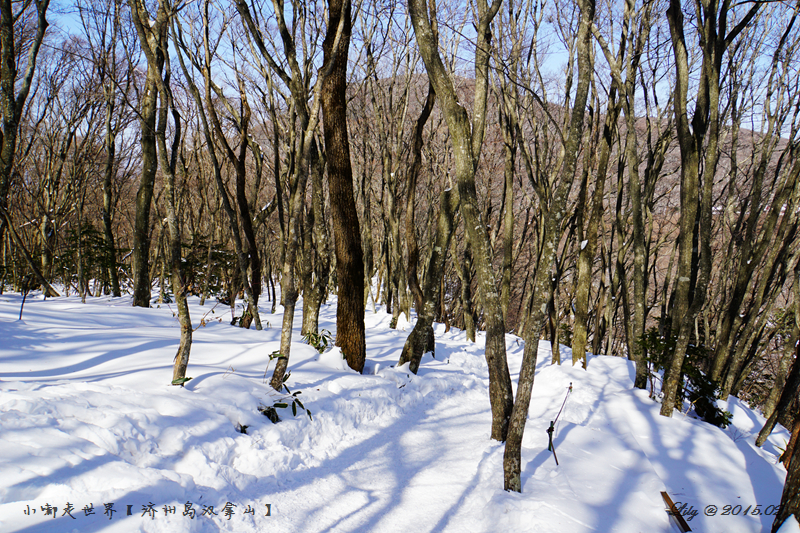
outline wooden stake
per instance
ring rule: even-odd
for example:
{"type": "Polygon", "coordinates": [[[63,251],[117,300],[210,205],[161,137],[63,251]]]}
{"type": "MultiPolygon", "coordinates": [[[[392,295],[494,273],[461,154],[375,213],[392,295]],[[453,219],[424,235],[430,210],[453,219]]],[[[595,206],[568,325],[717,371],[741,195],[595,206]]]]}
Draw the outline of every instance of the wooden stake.
{"type": "Polygon", "coordinates": [[[673,516],[677,522],[679,527],[683,533],[691,532],[692,531],[688,524],[678,510],[673,502],[667,492],[663,491],[662,490],[661,494],[666,503],[668,507],[667,511],[669,515],[673,516]]]}

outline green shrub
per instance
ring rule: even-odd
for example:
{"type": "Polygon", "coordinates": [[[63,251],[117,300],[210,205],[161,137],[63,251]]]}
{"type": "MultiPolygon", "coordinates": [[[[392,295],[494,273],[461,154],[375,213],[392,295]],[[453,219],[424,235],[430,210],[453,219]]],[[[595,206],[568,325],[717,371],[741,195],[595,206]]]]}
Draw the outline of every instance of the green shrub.
{"type": "Polygon", "coordinates": [[[326,329],[323,329],[319,332],[311,332],[303,336],[303,340],[308,344],[312,346],[320,353],[324,352],[332,342],[332,335],[330,331],[326,329]]]}
{"type": "MultiPolygon", "coordinates": [[[[286,383],[291,376],[291,372],[286,372],[278,391],[274,391],[270,394],[273,405],[260,404],[257,409],[262,414],[268,417],[273,423],[277,423],[281,420],[276,410],[280,408],[287,408],[291,406],[293,416],[296,416],[298,408],[306,412],[309,418],[313,420],[311,411],[306,408],[298,397],[303,391],[291,392],[286,383]]],[[[275,350],[269,356],[270,362],[275,359],[279,359],[283,357],[280,350],[275,350]]]]}

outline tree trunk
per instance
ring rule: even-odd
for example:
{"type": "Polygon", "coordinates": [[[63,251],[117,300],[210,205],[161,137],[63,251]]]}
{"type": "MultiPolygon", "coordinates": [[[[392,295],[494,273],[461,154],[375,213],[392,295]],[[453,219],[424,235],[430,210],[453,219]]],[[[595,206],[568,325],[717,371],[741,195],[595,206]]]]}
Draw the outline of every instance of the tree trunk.
{"type": "Polygon", "coordinates": [[[417,315],[417,321],[405,343],[397,366],[410,362],[409,369],[416,374],[423,354],[428,351],[436,352],[432,326],[440,296],[444,267],[453,231],[454,209],[458,205],[456,200],[452,206],[451,201],[454,195],[452,189],[444,191],[440,197],[440,208],[437,227],[434,236],[435,241],[424,274],[425,280],[421,285],[417,273],[420,253],[417,240],[415,224],[416,198],[417,181],[421,165],[424,127],[432,111],[435,100],[435,91],[429,81],[427,98],[415,127],[412,159],[407,178],[406,221],[406,239],[408,254],[407,276],[417,315]]]}
{"type": "MultiPolygon", "coordinates": [[[[689,71],[688,56],[684,34],[681,0],[671,0],[667,13],[675,58],[676,79],[675,94],[673,98],[681,156],[680,177],[680,209],[677,278],[674,304],[670,310],[671,332],[677,332],[677,343],[665,367],[662,389],[663,395],[661,415],[671,417],[676,404],[677,391],[681,380],[683,362],[688,348],[694,317],[699,311],[705,297],[705,286],[695,293],[693,284],[694,262],[698,251],[696,227],[699,218],[700,178],[700,163],[697,143],[689,126],[687,97],[689,88],[689,71]]],[[[702,125],[702,131],[697,132],[701,142],[707,126],[707,117],[702,115],[706,108],[699,102],[694,115],[702,125]]],[[[711,59],[706,55],[703,70],[712,66],[705,63],[711,59]]],[[[702,92],[710,80],[703,78],[704,88],[697,92],[702,92]]]]}
{"type": "Polygon", "coordinates": [[[463,258],[461,265],[459,276],[461,279],[461,304],[463,319],[464,329],[467,341],[475,342],[476,338],[476,323],[477,317],[474,308],[474,304],[472,294],[472,280],[474,275],[473,268],[473,261],[471,248],[468,240],[464,246],[463,258]]]}
{"type": "MultiPolygon", "coordinates": [[[[514,179],[517,148],[516,121],[509,116],[517,110],[512,110],[517,98],[512,99],[504,96],[499,104],[500,112],[500,121],[503,133],[504,149],[504,182],[502,207],[503,225],[503,255],[501,271],[500,296],[504,322],[508,325],[508,313],[511,297],[511,283],[513,263],[514,237],[514,179]]],[[[503,80],[503,93],[507,94],[511,90],[503,80]]],[[[518,53],[513,56],[518,57],[518,53]]]]}
{"type": "Polygon", "coordinates": [[[205,275],[199,304],[204,307],[205,302],[209,295],[211,278],[213,273],[213,267],[212,263],[213,259],[214,235],[214,230],[209,231],[209,238],[207,246],[205,275]]]}
{"type": "Polygon", "coordinates": [[[455,190],[449,189],[443,192],[440,197],[440,208],[434,242],[425,272],[425,281],[422,289],[423,303],[418,307],[417,316],[417,321],[406,341],[397,366],[410,362],[409,368],[413,373],[417,373],[422,355],[426,352],[435,350],[432,325],[440,296],[442,278],[446,259],[452,235],[455,215],[458,205],[458,198],[455,190]]]}
{"type": "MultiPolygon", "coordinates": [[[[121,122],[115,115],[117,111],[116,104],[117,93],[115,82],[110,73],[103,69],[101,78],[105,105],[105,156],[103,180],[103,204],[102,213],[104,242],[105,246],[105,264],[112,293],[114,297],[121,297],[121,292],[117,263],[116,245],[113,230],[113,182],[115,175],[116,138],[121,122]],[[116,117],[118,123],[113,123],[116,117]]],[[[117,58],[116,53],[118,35],[121,26],[120,9],[121,2],[115,1],[110,40],[109,44],[102,43],[105,48],[100,52],[105,60],[111,65],[116,65],[117,58]]]]}
{"type": "Polygon", "coordinates": [[[150,212],[158,163],[155,137],[158,91],[155,77],[160,76],[164,58],[156,51],[158,64],[148,65],[146,79],[140,109],[140,127],[142,158],[142,167],[136,201],[136,210],[133,237],[132,263],[134,292],[132,305],[140,307],[150,307],[151,281],[149,264],[150,242],[150,212]]]}
{"type": "Polygon", "coordinates": [[[610,155],[611,147],[617,134],[617,119],[621,109],[616,103],[616,94],[617,84],[612,82],[605,121],[598,151],[595,187],[591,203],[592,207],[587,226],[587,230],[580,245],[580,249],[577,264],[577,279],[575,293],[575,312],[572,343],[572,361],[574,366],[580,361],[584,369],[586,368],[586,348],[588,336],[589,305],[591,289],[593,264],[597,252],[599,228],[604,208],[603,203],[606,177],[610,155]]]}
{"type": "Polygon", "coordinates": [[[779,418],[783,417],[797,397],[800,390],[800,342],[796,342],[794,347],[795,353],[795,358],[791,370],[781,393],[780,400],[761,430],[756,440],[756,446],[760,447],[764,444],[774,428],[779,418]]]}
{"type": "Polygon", "coordinates": [[[714,176],[720,156],[720,85],[723,54],[735,39],[749,24],[760,8],[761,4],[754,4],[730,32],[727,27],[730,4],[713,0],[700,6],[697,22],[693,23],[697,31],[702,63],[698,84],[691,125],[689,119],[688,93],[690,86],[690,71],[681,0],[670,0],[667,16],[673,48],[676,80],[673,101],[677,135],[681,156],[680,179],[680,205],[678,267],[674,304],[670,313],[672,331],[677,333],[677,341],[674,351],[665,367],[661,415],[671,417],[674,410],[683,362],[690,342],[695,318],[705,304],[712,266],[711,249],[712,199],[714,176]],[[701,149],[704,156],[701,165],[701,149]]]}
{"type": "Polygon", "coordinates": [[[298,174],[296,189],[290,196],[288,233],[281,279],[281,288],[284,310],[281,333],[280,352],[270,383],[274,389],[280,391],[284,383],[291,349],[291,341],[296,304],[299,294],[296,277],[296,259],[300,246],[301,221],[303,216],[305,191],[307,178],[307,171],[304,164],[303,156],[298,163],[298,174]]]}
{"type": "MultiPolygon", "coordinates": [[[[175,192],[175,175],[181,140],[181,130],[180,115],[175,107],[170,86],[170,74],[169,59],[161,54],[167,45],[167,32],[172,14],[167,9],[165,3],[159,2],[158,9],[153,23],[145,5],[139,0],[129,0],[134,24],[138,33],[141,46],[148,63],[148,81],[154,82],[154,89],[160,97],[161,105],[157,112],[158,120],[157,128],[153,132],[163,176],[168,230],[169,256],[173,293],[178,311],[178,318],[181,325],[180,344],[174,360],[172,385],[183,385],[189,358],[192,340],[192,327],[186,295],[186,287],[181,270],[181,246],[180,225],[177,212],[177,198],[175,192]],[[166,141],[166,134],[168,115],[170,110],[173,118],[174,138],[169,156],[166,141]]],[[[157,152],[153,146],[153,155],[157,152]]]]}
{"type": "Polygon", "coordinates": [[[77,217],[78,221],[77,230],[77,271],[79,291],[82,303],[86,304],[86,295],[88,291],[88,281],[84,269],[84,260],[82,236],[83,218],[83,198],[81,197],[78,203],[77,210],[77,217]]]}
{"type": "MultiPolygon", "coordinates": [[[[780,527],[789,516],[794,515],[800,522],[800,446],[795,445],[791,451],[786,465],[787,473],[779,510],[772,527],[772,533],[777,532],[780,527]]],[[[800,429],[800,421],[796,421],[794,430],[800,429]]],[[[796,440],[795,431],[793,431],[793,440],[796,440]]]]}
{"type": "Polygon", "coordinates": [[[485,117],[488,86],[489,44],[491,40],[490,24],[500,8],[501,0],[495,0],[490,7],[484,0],[477,3],[477,40],[475,66],[475,94],[472,125],[469,120],[466,110],[459,102],[449,73],[443,63],[438,50],[438,40],[434,26],[435,12],[429,17],[424,0],[409,0],[409,10],[418,44],[430,82],[433,85],[450,133],[455,159],[455,171],[460,202],[467,238],[474,255],[486,328],[486,342],[485,355],[489,370],[489,393],[492,412],[492,440],[505,441],[508,430],[508,424],[513,404],[511,381],[505,353],[505,326],[499,292],[493,271],[489,235],[478,204],[475,180],[475,173],[485,133],[485,117]]]}
{"type": "Polygon", "coordinates": [[[112,225],[113,197],[113,188],[115,149],[115,133],[111,126],[111,119],[114,109],[112,104],[107,108],[106,125],[106,157],[103,187],[103,223],[105,250],[105,261],[112,293],[114,297],[121,297],[121,291],[117,266],[116,248],[112,225]]]}
{"type": "Polygon", "coordinates": [[[785,345],[785,352],[779,363],[779,369],[774,381],[774,385],[770,391],[769,395],[762,407],[762,411],[765,417],[770,418],[776,409],[779,400],[786,383],[792,364],[796,345],[800,337],[800,328],[796,324],[789,338],[785,345]]]}
{"type": "Polygon", "coordinates": [[[508,432],[508,423],[513,403],[511,382],[505,350],[505,326],[499,292],[492,267],[491,246],[487,229],[479,206],[475,184],[475,173],[484,139],[489,59],[490,25],[500,7],[500,0],[495,0],[490,7],[483,1],[478,2],[477,44],[475,58],[475,102],[473,106],[473,120],[471,125],[465,108],[459,103],[452,80],[439,55],[436,34],[431,22],[435,17],[429,18],[425,2],[421,0],[409,0],[408,6],[416,37],[429,79],[441,104],[455,156],[455,173],[466,235],[472,250],[478,277],[478,291],[482,302],[486,329],[486,359],[489,369],[489,399],[492,410],[492,440],[504,441],[508,432]]]}
{"type": "Polygon", "coordinates": [[[560,157],[558,185],[545,216],[542,244],[534,284],[533,300],[524,335],[525,344],[517,391],[510,422],[504,457],[504,489],[521,493],[521,449],[535,374],[539,337],[552,291],[551,270],[561,236],[560,229],[566,213],[567,197],[575,176],[576,163],[583,133],[584,117],[592,73],[590,42],[590,28],[594,18],[595,0],[584,0],[581,4],[581,12],[576,40],[576,51],[578,66],[578,80],[567,133],[560,157]]]}
{"type": "MultiPolygon", "coordinates": [[[[0,116],[2,116],[2,131],[0,131],[0,240],[2,242],[6,226],[23,253],[25,259],[34,275],[43,286],[46,297],[59,295],[47,282],[14,229],[8,209],[8,196],[12,179],[19,127],[23,111],[30,91],[38,54],[48,26],[46,15],[50,0],[34,0],[36,13],[23,17],[23,11],[14,13],[11,2],[0,2],[0,116]],[[17,62],[24,52],[15,40],[22,30],[21,25],[33,20],[37,21],[28,28],[36,30],[27,34],[30,40],[26,40],[27,54],[27,64],[20,78],[17,62]]],[[[26,2],[25,7],[31,4],[26,2]]]]}
{"type": "MultiPolygon", "coordinates": [[[[178,312],[178,319],[181,327],[180,344],[174,360],[173,371],[173,384],[181,384],[180,380],[185,378],[191,349],[193,329],[187,299],[187,288],[181,268],[181,246],[180,223],[177,211],[177,200],[175,190],[175,173],[174,168],[165,173],[165,186],[167,214],[170,271],[174,298],[178,312]]],[[[177,149],[180,133],[180,125],[176,124],[176,140],[173,150],[177,149]]],[[[177,124],[179,116],[175,111],[173,115],[177,124]]],[[[162,149],[166,148],[165,142],[162,149]]],[[[167,158],[163,155],[162,160],[167,158]]]]}
{"type": "Polygon", "coordinates": [[[331,70],[323,81],[322,104],[325,145],[327,159],[332,218],[334,230],[338,293],[336,345],[340,347],[350,367],[358,372],[363,371],[366,355],[364,313],[364,266],[360,227],[353,192],[353,184],[347,127],[346,104],[346,71],[351,29],[351,6],[349,0],[329,0],[329,18],[326,36],[323,43],[324,63],[331,65],[331,70]],[[340,34],[336,31],[341,23],[343,28],[340,34]]]}
{"type": "MultiPolygon", "coordinates": [[[[34,0],[36,14],[30,18],[22,16],[22,12],[14,13],[11,1],[0,2],[0,112],[2,118],[2,131],[0,137],[0,216],[0,241],[2,241],[6,224],[10,227],[11,221],[8,215],[8,196],[12,178],[19,126],[22,115],[30,90],[33,78],[38,54],[48,26],[46,15],[50,0],[34,0]],[[36,22],[30,29],[36,28],[32,35],[28,34],[31,40],[24,42],[27,49],[27,64],[21,78],[17,63],[23,52],[15,41],[21,30],[21,25],[35,18],[36,22]],[[21,24],[16,29],[15,24],[21,24]]],[[[34,273],[38,274],[37,268],[34,273]]]]}
{"type": "MultiPolygon", "coordinates": [[[[406,241],[408,256],[408,261],[406,277],[409,283],[409,288],[413,296],[415,308],[418,314],[423,311],[425,295],[418,276],[418,265],[420,253],[416,232],[415,218],[416,206],[416,194],[417,184],[422,158],[423,134],[424,128],[431,113],[435,102],[435,91],[429,81],[426,100],[415,127],[412,160],[408,173],[407,180],[406,215],[406,241]]],[[[432,301],[437,302],[436,297],[432,301]]]]}
{"type": "Polygon", "coordinates": [[[319,157],[318,149],[314,140],[310,149],[309,160],[312,183],[312,210],[313,228],[309,232],[313,241],[313,247],[307,259],[313,259],[313,275],[310,287],[305,288],[304,295],[303,323],[302,332],[305,336],[310,333],[318,333],[318,323],[320,307],[327,296],[330,266],[329,250],[324,208],[323,172],[322,163],[319,157]]]}

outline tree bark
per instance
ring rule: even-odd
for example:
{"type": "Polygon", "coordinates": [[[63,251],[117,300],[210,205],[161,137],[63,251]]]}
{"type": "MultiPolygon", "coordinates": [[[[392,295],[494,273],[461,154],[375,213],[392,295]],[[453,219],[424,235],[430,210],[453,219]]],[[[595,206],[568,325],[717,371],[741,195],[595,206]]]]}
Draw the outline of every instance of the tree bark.
{"type": "Polygon", "coordinates": [[[442,276],[453,230],[454,210],[457,206],[450,203],[454,195],[452,189],[444,191],[440,197],[440,208],[434,240],[434,244],[424,271],[424,282],[420,284],[418,273],[418,265],[420,253],[415,229],[416,195],[417,182],[422,160],[423,131],[435,103],[435,90],[429,81],[427,97],[415,127],[412,160],[407,177],[406,220],[406,240],[408,251],[408,262],[406,274],[417,314],[417,322],[406,340],[397,366],[410,362],[409,369],[416,374],[423,354],[428,351],[435,352],[435,345],[432,326],[440,296],[442,276]]]}
{"type": "Polygon", "coordinates": [[[458,208],[458,201],[457,192],[452,189],[447,189],[440,196],[440,207],[433,247],[425,271],[425,281],[422,288],[423,300],[422,306],[417,309],[417,321],[406,341],[397,366],[410,362],[409,369],[416,374],[423,354],[429,351],[435,352],[432,326],[440,296],[444,266],[453,233],[455,213],[458,208]]]}
{"type": "Polygon", "coordinates": [[[358,372],[363,370],[366,357],[364,314],[364,266],[360,227],[353,192],[353,183],[346,115],[346,74],[348,53],[351,31],[351,5],[349,0],[329,0],[329,18],[326,36],[323,43],[324,63],[330,65],[331,70],[323,81],[322,104],[325,145],[327,160],[332,219],[334,231],[338,292],[336,344],[340,348],[350,367],[358,372]],[[341,34],[336,30],[342,23],[341,34]]]}
{"type": "MultiPolygon", "coordinates": [[[[794,515],[800,522],[800,446],[795,445],[791,451],[787,448],[787,453],[789,453],[788,463],[785,463],[787,469],[787,473],[784,487],[778,512],[772,526],[772,533],[777,532],[780,527],[790,515],[794,515]]],[[[796,420],[792,440],[796,442],[796,430],[800,429],[800,422],[796,420]]]]}
{"type": "Polygon", "coordinates": [[[113,231],[113,179],[115,175],[116,132],[112,125],[115,108],[115,95],[112,82],[103,86],[106,93],[106,135],[105,139],[106,153],[103,187],[103,210],[102,214],[103,220],[104,239],[106,248],[106,266],[113,296],[120,297],[121,293],[117,264],[116,246],[113,231]]]}
{"type": "Polygon", "coordinates": [[[133,306],[150,307],[151,281],[149,260],[151,231],[150,224],[150,212],[158,164],[155,133],[156,127],[158,92],[156,77],[161,76],[164,59],[161,50],[156,50],[155,63],[147,66],[147,75],[140,107],[140,127],[142,158],[140,178],[136,199],[136,210],[134,223],[132,260],[133,282],[133,306]]]}
{"type": "Polygon", "coordinates": [[[719,0],[712,0],[700,6],[696,25],[702,57],[702,64],[694,110],[690,125],[688,98],[690,72],[681,0],[670,0],[667,16],[675,61],[676,82],[673,103],[681,158],[680,177],[680,208],[678,265],[674,304],[670,312],[671,330],[677,333],[677,343],[665,368],[661,415],[671,417],[674,410],[683,362],[690,342],[695,319],[704,305],[711,272],[711,236],[713,177],[719,160],[719,128],[720,80],[722,56],[738,34],[746,28],[761,7],[756,3],[729,33],[727,26],[730,4],[725,2],[720,10],[719,0]],[[701,151],[705,156],[701,166],[701,151]]]}
{"type": "Polygon", "coordinates": [[[472,282],[474,273],[472,249],[468,240],[464,243],[464,247],[459,275],[461,282],[461,292],[460,296],[463,321],[463,328],[465,332],[466,339],[471,342],[475,342],[476,338],[476,325],[477,319],[472,292],[472,282]]]}
{"type": "Polygon", "coordinates": [[[420,253],[416,232],[415,218],[416,208],[416,195],[417,183],[422,160],[423,134],[424,128],[432,112],[435,101],[435,90],[429,81],[425,104],[416,122],[414,137],[412,161],[408,171],[407,180],[406,215],[406,242],[408,254],[408,260],[406,277],[408,278],[409,288],[414,299],[415,308],[419,314],[423,309],[425,298],[425,294],[419,281],[418,272],[418,265],[420,253]]]}
{"type": "Polygon", "coordinates": [[[318,333],[320,308],[327,296],[330,268],[330,263],[327,228],[325,220],[323,178],[323,166],[319,156],[316,140],[314,140],[309,152],[309,161],[312,185],[312,202],[310,219],[313,223],[312,227],[307,229],[308,237],[312,245],[306,260],[310,260],[313,266],[310,278],[310,285],[304,289],[302,334],[318,333]]]}

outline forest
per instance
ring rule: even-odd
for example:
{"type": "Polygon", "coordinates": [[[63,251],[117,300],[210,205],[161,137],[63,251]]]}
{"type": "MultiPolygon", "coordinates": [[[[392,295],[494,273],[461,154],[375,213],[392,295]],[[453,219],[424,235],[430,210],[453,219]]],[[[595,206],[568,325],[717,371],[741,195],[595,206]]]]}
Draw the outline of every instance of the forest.
{"type": "Polygon", "coordinates": [[[505,443],[504,487],[520,492],[520,451],[532,393],[538,339],[551,340],[553,362],[560,363],[559,344],[571,347],[573,364],[586,366],[586,353],[625,356],[636,364],[636,386],[658,396],[664,417],[690,402],[708,422],[727,423],[713,400],[736,396],[761,409],[768,421],[758,438],[762,444],[778,421],[794,431],[783,457],[789,473],[779,520],[800,512],[800,434],[798,340],[800,336],[800,41],[798,1],[662,0],[597,1],[495,0],[394,2],[217,0],[74,0],[9,0],[0,2],[0,247],[0,291],[78,294],[83,298],[131,293],[135,307],[172,302],[183,327],[171,383],[182,385],[191,361],[192,325],[186,296],[246,306],[235,325],[261,330],[259,309],[284,307],[281,342],[270,383],[280,391],[291,365],[291,328],[295,316],[302,317],[303,336],[327,343],[318,322],[321,305],[334,293],[338,300],[335,341],[350,367],[361,373],[370,344],[363,315],[379,303],[397,320],[417,317],[399,360],[416,372],[423,354],[433,349],[433,322],[485,334],[493,439],[505,443]],[[504,336],[511,331],[526,340],[518,384],[512,389],[504,336]]]}

